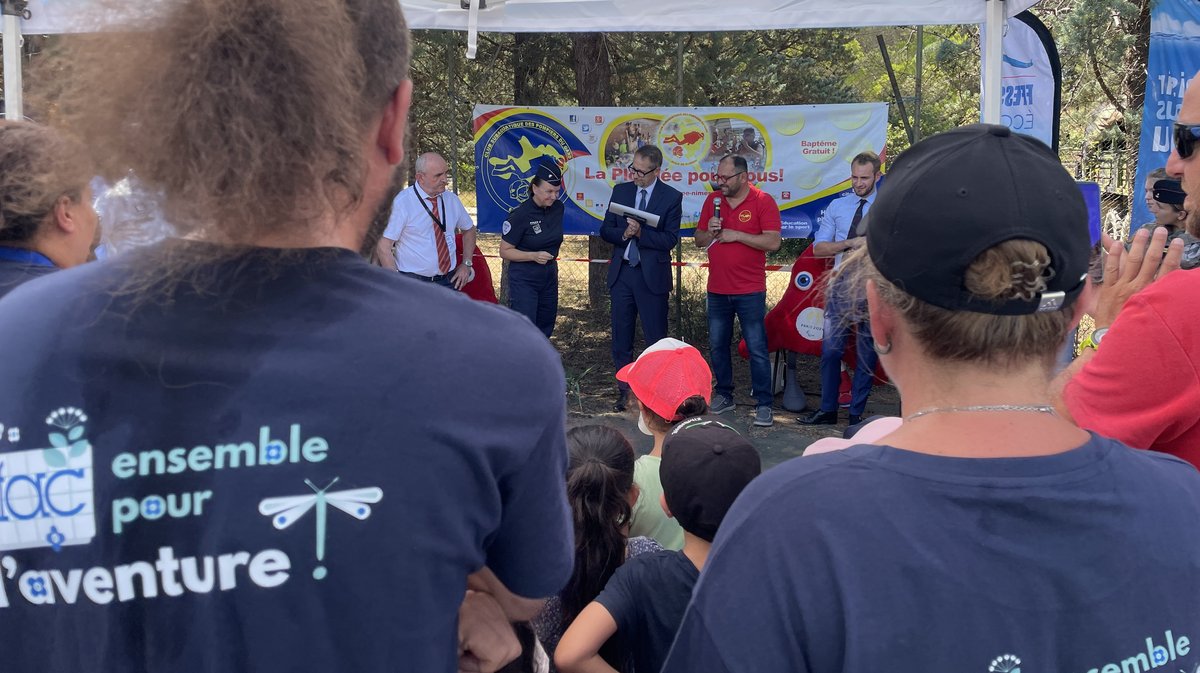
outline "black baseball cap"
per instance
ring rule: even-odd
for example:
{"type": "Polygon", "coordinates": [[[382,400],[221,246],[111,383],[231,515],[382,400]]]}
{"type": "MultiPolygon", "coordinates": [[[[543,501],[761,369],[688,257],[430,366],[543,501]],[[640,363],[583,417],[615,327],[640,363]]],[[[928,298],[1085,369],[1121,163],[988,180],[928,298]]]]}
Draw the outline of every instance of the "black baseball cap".
{"type": "Polygon", "coordinates": [[[746,485],[761,473],[761,458],[753,445],[733,428],[710,416],[702,416],[678,422],[665,440],[660,468],[660,478],[666,503],[672,515],[685,531],[711,542],[728,510],[746,485]]]}
{"type": "Polygon", "coordinates": [[[550,184],[557,186],[561,185],[561,172],[556,161],[550,160],[544,160],[539,164],[535,174],[535,177],[550,184]]]}
{"type": "Polygon", "coordinates": [[[1071,304],[1084,288],[1091,248],[1086,205],[1078,186],[1051,149],[1038,140],[998,125],[974,124],[931,136],[902,153],[894,162],[870,212],[871,224],[866,234],[869,257],[884,277],[915,298],[942,308],[998,315],[1020,315],[1059,310],[1071,304]],[[965,287],[966,270],[982,252],[1013,238],[1039,242],[1049,251],[1052,273],[1045,292],[1031,298],[996,301],[976,297],[965,287]]]}
{"type": "Polygon", "coordinates": [[[1152,193],[1154,200],[1164,204],[1175,205],[1183,205],[1187,194],[1182,190],[1180,179],[1162,179],[1156,181],[1153,186],[1152,193]]]}

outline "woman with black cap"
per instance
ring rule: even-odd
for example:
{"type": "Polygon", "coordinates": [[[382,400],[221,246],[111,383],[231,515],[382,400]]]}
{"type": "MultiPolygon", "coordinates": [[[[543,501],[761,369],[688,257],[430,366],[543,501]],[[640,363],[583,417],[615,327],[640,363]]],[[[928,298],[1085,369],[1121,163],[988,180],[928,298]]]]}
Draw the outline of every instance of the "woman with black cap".
{"type": "Polygon", "coordinates": [[[509,214],[502,227],[501,257],[511,262],[509,269],[509,307],[527,317],[549,338],[552,333],[556,319],[558,299],[558,279],[556,259],[563,240],[563,220],[564,206],[558,198],[562,182],[560,169],[554,161],[547,161],[540,164],[530,184],[529,197],[509,214]]]}
{"type": "MultiPolygon", "coordinates": [[[[1038,141],[1000,126],[975,125],[932,136],[898,156],[872,210],[866,245],[838,269],[865,299],[882,364],[902,396],[903,423],[871,443],[787,462],[763,474],[742,493],[721,528],[663,672],[780,671],[1093,671],[1195,669],[1200,653],[1189,641],[1200,633],[1200,474],[1182,461],[1088,433],[1054,412],[1050,387],[1056,351],[1086,305],[1089,241],[1086,202],[1055,153],[1038,141]]],[[[1145,238],[1140,236],[1132,257],[1146,254],[1145,238]]]]}
{"type": "MultiPolygon", "coordinates": [[[[1184,241],[1184,251],[1181,265],[1181,269],[1193,269],[1200,265],[1200,240],[1188,233],[1186,225],[1189,215],[1183,204],[1186,195],[1182,189],[1180,180],[1172,178],[1166,178],[1153,181],[1151,193],[1154,206],[1151,210],[1155,216],[1154,220],[1140,227],[1152,234],[1157,227],[1163,227],[1168,231],[1167,244],[1178,237],[1184,241]]],[[[1125,246],[1127,251],[1131,247],[1136,230],[1131,233],[1125,246]]]]}

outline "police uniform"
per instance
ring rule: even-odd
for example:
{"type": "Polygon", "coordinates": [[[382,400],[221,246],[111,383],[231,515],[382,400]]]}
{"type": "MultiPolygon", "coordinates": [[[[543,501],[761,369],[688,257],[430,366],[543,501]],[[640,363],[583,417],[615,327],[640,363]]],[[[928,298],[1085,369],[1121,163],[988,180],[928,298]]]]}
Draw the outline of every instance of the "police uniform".
{"type": "MultiPolygon", "coordinates": [[[[509,307],[526,316],[549,338],[552,333],[556,318],[558,299],[558,277],[556,261],[552,260],[543,265],[533,261],[511,261],[509,265],[509,307]]],[[[547,208],[538,206],[531,195],[527,200],[510,212],[502,227],[502,239],[520,251],[531,252],[546,251],[556,258],[563,240],[563,225],[564,205],[558,198],[547,208]]],[[[537,177],[552,184],[560,184],[561,180],[556,167],[544,164],[538,168],[537,177]]]]}

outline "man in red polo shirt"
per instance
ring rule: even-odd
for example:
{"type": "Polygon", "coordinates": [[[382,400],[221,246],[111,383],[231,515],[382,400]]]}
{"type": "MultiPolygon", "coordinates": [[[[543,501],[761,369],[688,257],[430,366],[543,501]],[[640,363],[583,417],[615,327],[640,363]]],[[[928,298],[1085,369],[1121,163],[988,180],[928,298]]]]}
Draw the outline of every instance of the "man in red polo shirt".
{"type": "Polygon", "coordinates": [[[764,321],[766,310],[766,289],[765,272],[766,252],[779,249],[781,242],[781,220],[779,208],[773,198],[750,184],[747,163],[743,156],[728,155],[719,162],[716,179],[721,190],[709,195],[702,208],[694,240],[698,247],[707,250],[710,264],[707,291],[707,313],[710,342],[710,358],[716,381],[711,411],[718,414],[734,409],[731,349],[733,319],[736,315],[750,354],[752,392],[756,405],[754,425],[766,427],[773,425],[771,374],[764,321]]]}

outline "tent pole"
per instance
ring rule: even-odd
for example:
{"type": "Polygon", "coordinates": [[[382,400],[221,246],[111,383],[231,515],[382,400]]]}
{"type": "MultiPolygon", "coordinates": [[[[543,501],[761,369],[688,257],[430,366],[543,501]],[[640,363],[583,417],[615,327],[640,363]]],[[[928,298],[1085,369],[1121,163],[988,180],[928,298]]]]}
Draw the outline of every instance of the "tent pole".
{"type": "MultiPolygon", "coordinates": [[[[683,239],[679,236],[675,250],[675,297],[676,334],[680,334],[683,322],[682,309],[682,253],[683,239]]],[[[684,53],[682,33],[675,33],[676,41],[676,107],[682,107],[684,102],[683,85],[683,69],[684,53]]]]}
{"type": "Polygon", "coordinates": [[[913,123],[914,142],[921,140],[921,115],[923,88],[923,57],[924,35],[923,25],[918,25],[916,29],[917,48],[916,53],[915,93],[913,123]]]}
{"type": "Polygon", "coordinates": [[[10,120],[20,120],[24,117],[23,108],[21,45],[22,40],[16,2],[0,2],[3,6],[3,64],[5,107],[5,117],[10,120]]]}
{"type": "Polygon", "coordinates": [[[987,0],[985,20],[981,30],[984,34],[983,39],[986,49],[983,61],[983,82],[982,119],[983,123],[1000,124],[1001,67],[1003,50],[1003,34],[1005,22],[1005,9],[1004,0],[987,0]]]}

